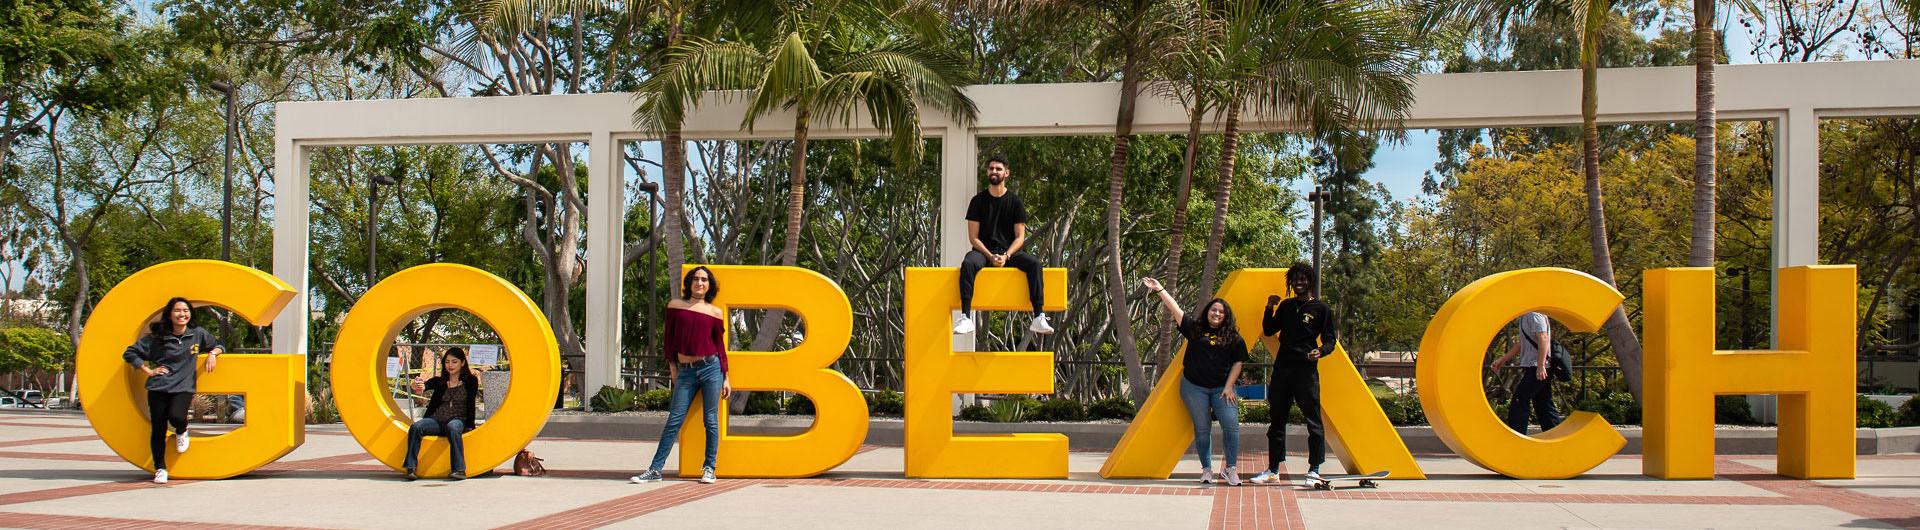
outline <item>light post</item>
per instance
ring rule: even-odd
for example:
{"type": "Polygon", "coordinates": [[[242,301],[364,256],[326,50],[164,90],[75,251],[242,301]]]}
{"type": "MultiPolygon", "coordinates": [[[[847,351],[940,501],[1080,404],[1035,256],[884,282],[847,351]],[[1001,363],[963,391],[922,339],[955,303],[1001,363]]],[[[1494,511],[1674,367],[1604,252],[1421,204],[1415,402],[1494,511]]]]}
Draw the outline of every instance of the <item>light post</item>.
{"type": "Polygon", "coordinates": [[[397,184],[397,178],[404,170],[396,163],[392,173],[384,175],[375,175],[369,178],[368,185],[368,218],[366,228],[367,250],[366,284],[369,290],[376,280],[377,265],[376,260],[376,230],[379,212],[377,195],[379,186],[383,185],[392,186],[397,184]]]}
{"type": "MultiPolygon", "coordinates": [[[[660,239],[659,230],[663,225],[659,223],[655,207],[659,202],[659,184],[650,182],[644,182],[636,186],[638,190],[648,195],[649,237],[650,247],[647,258],[647,272],[646,279],[647,293],[645,299],[647,303],[643,313],[651,324],[657,327],[659,320],[655,313],[659,305],[656,300],[658,267],[656,257],[660,239]]],[[[649,352],[659,351],[657,330],[650,328],[647,337],[647,347],[649,352]]],[[[643,386],[644,378],[640,378],[640,370],[643,366],[644,362],[636,364],[637,387],[643,386]]],[[[645,360],[644,354],[640,359],[645,360]]]]}

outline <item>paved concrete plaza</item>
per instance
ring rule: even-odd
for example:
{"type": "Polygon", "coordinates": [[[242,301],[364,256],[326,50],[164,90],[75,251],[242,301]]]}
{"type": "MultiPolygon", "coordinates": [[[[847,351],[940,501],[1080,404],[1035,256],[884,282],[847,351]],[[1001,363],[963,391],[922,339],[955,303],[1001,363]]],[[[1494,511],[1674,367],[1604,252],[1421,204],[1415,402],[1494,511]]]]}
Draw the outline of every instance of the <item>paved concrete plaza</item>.
{"type": "MultiPolygon", "coordinates": [[[[625,482],[653,453],[651,442],[539,439],[531,445],[553,473],[542,478],[489,475],[461,482],[430,480],[410,483],[368,457],[339,426],[309,426],[306,444],[277,463],[243,477],[219,481],[176,480],[164,487],[111,453],[77,414],[0,413],[0,528],[152,528],[182,526],[233,528],[366,528],[393,527],[490,528],[1205,528],[1500,528],[1920,528],[1920,455],[1862,456],[1857,481],[1798,481],[1772,476],[1772,457],[1720,458],[1720,480],[1661,482],[1640,476],[1637,457],[1617,457],[1578,480],[1520,481],[1501,478],[1450,455],[1426,455],[1419,459],[1430,480],[1384,482],[1379,489],[1324,492],[1285,486],[1203,487],[1195,483],[1198,465],[1184,460],[1173,481],[1108,481],[1097,477],[1105,453],[1073,453],[1069,480],[903,480],[901,448],[869,446],[832,474],[800,480],[723,480],[714,486],[676,480],[642,486],[625,482]]],[[[1249,454],[1241,467],[1256,470],[1264,464],[1264,454],[1249,454]]],[[[1297,477],[1305,468],[1296,455],[1288,468],[1297,477]]]]}

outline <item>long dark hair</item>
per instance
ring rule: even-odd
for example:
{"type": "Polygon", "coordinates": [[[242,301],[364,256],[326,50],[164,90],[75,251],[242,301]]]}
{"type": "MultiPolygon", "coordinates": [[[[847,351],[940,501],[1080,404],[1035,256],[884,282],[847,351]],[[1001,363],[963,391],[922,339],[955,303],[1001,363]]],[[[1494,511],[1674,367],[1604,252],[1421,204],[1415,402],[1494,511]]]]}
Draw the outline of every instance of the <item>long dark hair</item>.
{"type": "Polygon", "coordinates": [[[697,266],[691,270],[683,277],[681,299],[688,299],[692,297],[692,293],[691,289],[694,279],[695,273],[705,271],[709,282],[709,288],[704,297],[704,301],[712,303],[716,296],[719,289],[714,275],[710,269],[704,266],[697,266]]]}
{"type": "Polygon", "coordinates": [[[478,380],[472,373],[472,368],[465,351],[463,348],[456,346],[449,348],[445,351],[440,359],[440,368],[443,373],[442,377],[446,376],[444,364],[446,357],[458,358],[462,364],[461,372],[457,374],[463,382],[474,382],[478,380]]]}
{"type": "Polygon", "coordinates": [[[172,332],[172,324],[170,314],[173,308],[176,304],[185,303],[190,313],[196,308],[187,298],[177,296],[169,299],[165,305],[159,310],[159,319],[150,326],[150,333],[156,335],[170,335],[172,332]]]}
{"type": "Polygon", "coordinates": [[[1234,337],[1240,336],[1235,317],[1230,305],[1224,299],[1216,297],[1201,306],[1197,314],[1200,324],[1206,327],[1223,331],[1229,336],[1234,337]],[[1208,318],[1208,313],[1215,304],[1221,305],[1224,315],[1221,326],[1213,328],[1208,318]]]}

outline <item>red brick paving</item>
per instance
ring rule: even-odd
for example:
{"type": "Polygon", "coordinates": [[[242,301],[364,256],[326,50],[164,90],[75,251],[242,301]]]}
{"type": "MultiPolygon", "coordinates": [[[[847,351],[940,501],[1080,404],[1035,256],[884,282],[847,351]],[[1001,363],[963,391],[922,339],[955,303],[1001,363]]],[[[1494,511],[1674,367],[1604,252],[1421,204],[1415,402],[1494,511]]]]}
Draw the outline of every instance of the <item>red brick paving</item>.
{"type": "Polygon", "coordinates": [[[545,529],[596,528],[672,507],[744,488],[763,481],[754,479],[726,481],[718,484],[708,485],[695,482],[680,482],[623,497],[499,527],[505,529],[528,530],[545,529]]]}
{"type": "Polygon", "coordinates": [[[21,440],[6,442],[0,442],[0,448],[47,444],[66,443],[71,442],[96,440],[100,437],[92,435],[84,435],[82,436],[77,436],[46,438],[21,440]]]}
{"type": "Polygon", "coordinates": [[[1901,528],[1920,529],[1920,501],[1910,498],[1890,498],[1868,495],[1837,486],[1779,476],[1761,468],[1722,457],[1716,464],[1716,473],[1752,486],[1774,492],[1800,502],[1795,504],[1811,504],[1823,506],[1901,528]]]}

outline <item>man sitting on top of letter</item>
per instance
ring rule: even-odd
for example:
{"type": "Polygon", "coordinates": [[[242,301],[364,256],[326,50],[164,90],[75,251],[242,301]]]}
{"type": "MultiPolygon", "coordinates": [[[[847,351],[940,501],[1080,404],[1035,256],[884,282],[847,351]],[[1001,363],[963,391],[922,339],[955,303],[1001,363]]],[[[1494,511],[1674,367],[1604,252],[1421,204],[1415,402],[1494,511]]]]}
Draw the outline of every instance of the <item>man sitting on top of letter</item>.
{"type": "Polygon", "coordinates": [[[987,161],[986,170],[989,186],[970,200],[966,215],[970,248],[961,265],[959,282],[961,313],[954,326],[954,334],[971,334],[975,328],[971,315],[975,277],[983,267],[1013,267],[1025,273],[1034,316],[1028,328],[1036,334],[1050,334],[1054,332],[1042,310],[1043,296],[1042,266],[1036,258],[1020,252],[1026,242],[1027,214],[1022,200],[1006,186],[1011,171],[1004,157],[994,156],[987,161]]]}

